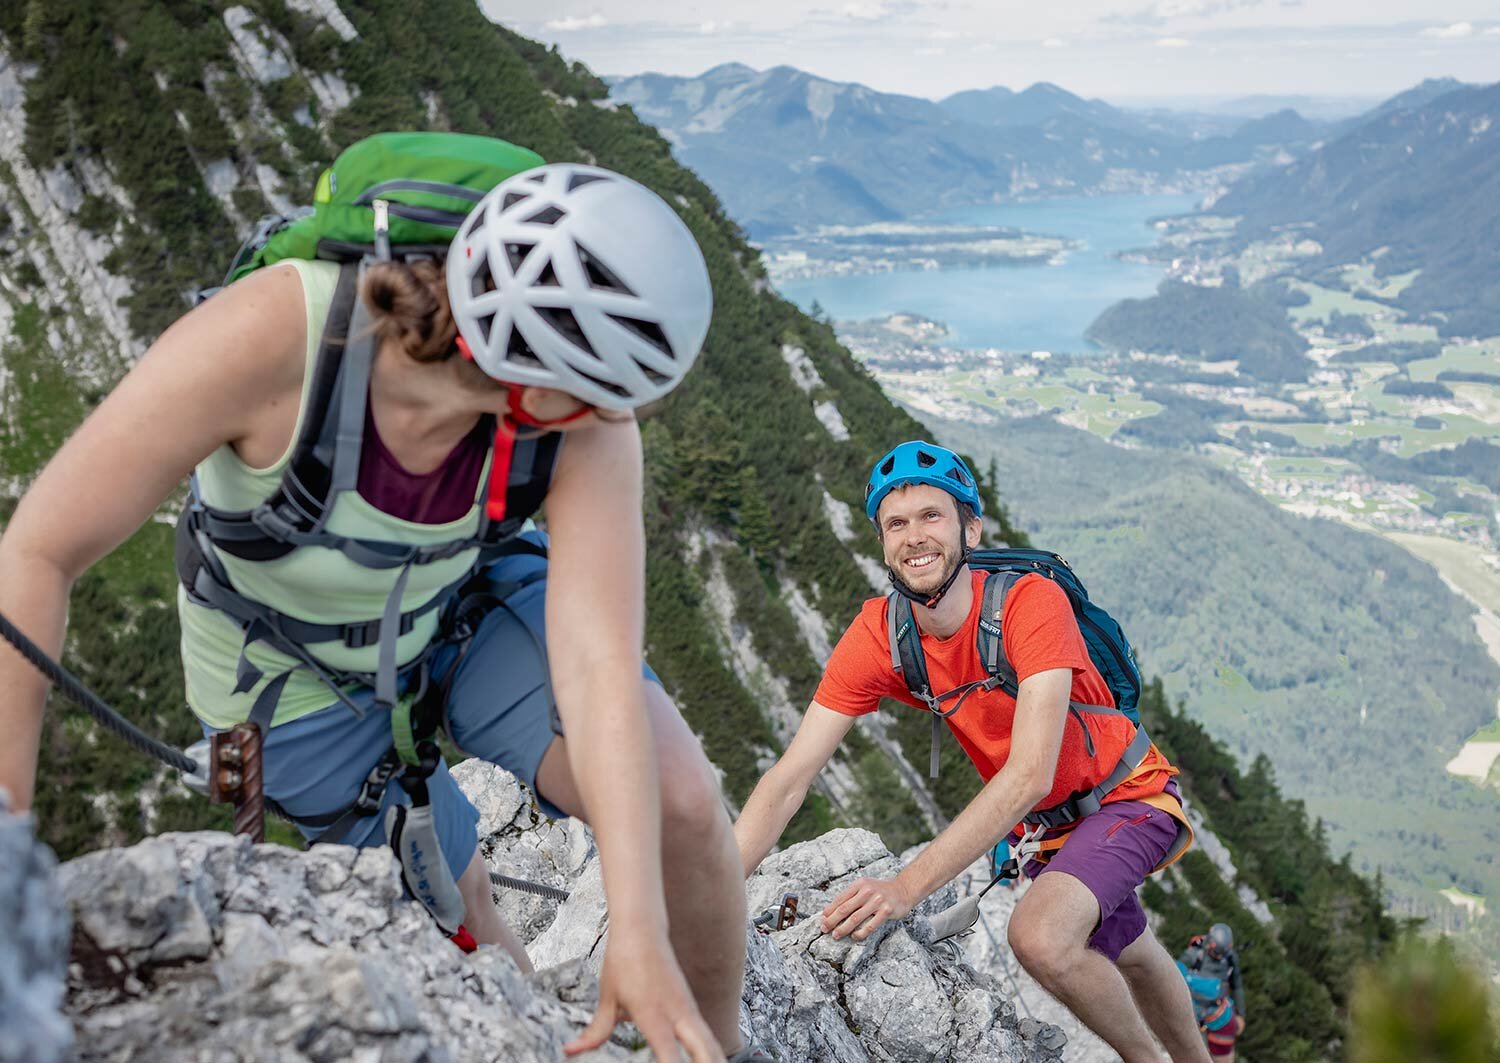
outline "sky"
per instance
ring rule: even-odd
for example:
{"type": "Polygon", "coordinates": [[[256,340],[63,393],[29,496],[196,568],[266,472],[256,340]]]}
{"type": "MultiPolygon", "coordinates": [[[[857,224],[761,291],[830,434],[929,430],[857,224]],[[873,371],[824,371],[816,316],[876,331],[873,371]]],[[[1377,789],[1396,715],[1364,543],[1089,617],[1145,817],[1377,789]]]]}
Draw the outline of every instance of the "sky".
{"type": "Polygon", "coordinates": [[[757,69],[786,64],[832,80],[860,82],[882,91],[939,98],[960,90],[1003,85],[1015,89],[1046,80],[1080,94],[1127,103],[1196,100],[1266,94],[1383,98],[1432,76],[1484,83],[1500,80],[1500,2],[1493,0],[1080,0],[1018,3],[1006,0],[741,0],[731,3],[688,0],[554,0],[545,4],[515,0],[479,0],[490,17],[527,36],[547,42],[604,76],[652,72],[693,76],[723,62],[741,62],[757,69]]]}

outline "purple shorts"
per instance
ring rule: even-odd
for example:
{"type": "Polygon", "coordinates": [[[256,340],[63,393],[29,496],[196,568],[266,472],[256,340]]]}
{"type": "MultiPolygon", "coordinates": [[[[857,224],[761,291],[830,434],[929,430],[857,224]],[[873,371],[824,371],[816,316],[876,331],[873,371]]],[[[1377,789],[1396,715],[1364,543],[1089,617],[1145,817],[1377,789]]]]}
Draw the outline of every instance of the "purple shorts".
{"type": "MultiPolygon", "coordinates": [[[[1171,850],[1178,833],[1179,822],[1165,812],[1143,801],[1123,801],[1106,804],[1097,812],[1081,821],[1072,831],[1067,843],[1043,866],[1031,861],[1026,869],[1029,878],[1052,872],[1066,873],[1082,882],[1095,895],[1101,916],[1087,945],[1115,963],[1123,950],[1144,931],[1147,919],[1134,891],[1171,850]]],[[[1176,787],[1169,784],[1168,792],[1176,795],[1176,787]]]]}

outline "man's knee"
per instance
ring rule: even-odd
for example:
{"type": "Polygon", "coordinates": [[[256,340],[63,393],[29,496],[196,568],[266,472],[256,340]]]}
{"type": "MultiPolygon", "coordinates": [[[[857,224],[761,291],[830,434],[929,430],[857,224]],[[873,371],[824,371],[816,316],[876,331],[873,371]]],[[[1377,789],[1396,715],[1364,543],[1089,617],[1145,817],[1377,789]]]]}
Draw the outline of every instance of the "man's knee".
{"type": "Polygon", "coordinates": [[[1074,941],[1043,919],[1012,919],[1007,930],[1008,942],[1012,952],[1025,970],[1044,985],[1048,984],[1069,967],[1075,958],[1074,953],[1082,947],[1081,943],[1074,941]]]}

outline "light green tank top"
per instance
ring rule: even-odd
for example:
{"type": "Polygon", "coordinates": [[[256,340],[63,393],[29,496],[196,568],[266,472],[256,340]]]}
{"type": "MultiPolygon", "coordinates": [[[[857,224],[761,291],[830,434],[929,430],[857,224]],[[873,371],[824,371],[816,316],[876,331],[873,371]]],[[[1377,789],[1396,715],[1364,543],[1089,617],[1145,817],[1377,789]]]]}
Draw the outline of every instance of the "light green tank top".
{"type": "MultiPolygon", "coordinates": [[[[295,660],[257,641],[244,650],[247,658],[263,675],[248,691],[235,694],[236,670],[244,643],[244,630],[226,614],[190,601],[179,586],[178,603],[187,698],[194,713],[211,727],[223,729],[247,719],[254,701],[265,685],[283,672],[292,669],[273,716],[273,725],[284,723],[333,704],[337,698],[321,680],[295,660]]],[[[349,623],[379,618],[402,570],[362,568],[334,549],[301,546],[278,560],[249,562],[215,550],[237,591],[286,615],[314,623],[349,623]]],[[[287,449],[271,467],[252,469],[226,444],[214,451],[195,469],[202,499],[211,506],[245,511],[274,494],[300,434],[321,336],[340,272],[335,263],[289,260],[302,279],[307,317],[306,369],[297,425],[287,449]]],[[[382,513],[352,490],[337,496],[326,529],[337,535],[418,546],[437,545],[477,533],[484,486],[488,481],[488,460],[479,478],[475,505],[463,519],[443,524],[417,524],[382,513]]],[[[479,551],[471,549],[448,559],[412,567],[402,597],[402,612],[417,609],[472,566],[479,551]]],[[[308,645],[313,657],[339,671],[374,672],[379,646],[350,649],[341,640],[308,645]]],[[[397,641],[398,664],[413,661],[434,637],[438,624],[437,609],[418,617],[412,630],[397,641]]]]}

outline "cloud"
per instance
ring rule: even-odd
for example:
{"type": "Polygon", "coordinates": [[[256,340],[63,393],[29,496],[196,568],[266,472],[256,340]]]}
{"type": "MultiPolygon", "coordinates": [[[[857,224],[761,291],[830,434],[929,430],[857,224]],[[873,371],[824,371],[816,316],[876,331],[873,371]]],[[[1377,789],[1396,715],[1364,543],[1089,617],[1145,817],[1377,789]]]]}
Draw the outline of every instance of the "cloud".
{"type": "Polygon", "coordinates": [[[596,12],[586,17],[574,16],[569,16],[545,22],[543,28],[550,31],[559,32],[570,32],[587,29],[601,28],[608,25],[608,19],[596,12]]]}
{"type": "Polygon", "coordinates": [[[937,29],[928,34],[929,39],[937,41],[947,41],[959,39],[962,35],[958,32],[953,30],[937,29]]]}
{"type": "Polygon", "coordinates": [[[699,23],[698,32],[705,35],[711,35],[722,31],[728,28],[728,24],[710,20],[699,23]]]}
{"type": "Polygon", "coordinates": [[[882,0],[854,0],[843,5],[838,12],[843,17],[859,21],[877,21],[886,17],[890,13],[882,0]]]}
{"type": "Polygon", "coordinates": [[[1168,48],[1177,49],[1190,47],[1191,43],[1189,40],[1179,37],[1166,37],[1156,40],[1155,46],[1159,48],[1168,48]]]}
{"type": "Polygon", "coordinates": [[[1419,32],[1422,37],[1441,39],[1457,39],[1468,38],[1474,34],[1474,27],[1470,22],[1462,21],[1443,27],[1428,27],[1419,32]]]}
{"type": "Polygon", "coordinates": [[[1483,31],[1483,35],[1488,36],[1500,36],[1500,25],[1496,25],[1487,28],[1483,31]]]}
{"type": "MultiPolygon", "coordinates": [[[[1130,25],[1159,26],[1173,19],[1188,18],[1207,18],[1239,9],[1262,6],[1267,0],[1156,0],[1149,7],[1132,12],[1104,16],[1104,22],[1130,25]]],[[[1283,6],[1298,6],[1302,0],[1283,0],[1283,6]]]]}
{"type": "Polygon", "coordinates": [[[945,54],[945,49],[941,47],[922,47],[915,50],[915,54],[923,56],[939,56],[945,54]]]}
{"type": "Polygon", "coordinates": [[[1060,49],[1068,47],[1068,42],[1060,38],[1054,37],[1050,37],[1042,41],[1042,47],[1048,49],[1060,49]]]}

